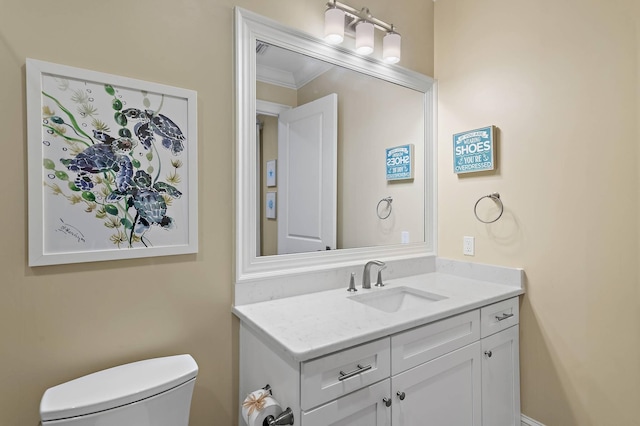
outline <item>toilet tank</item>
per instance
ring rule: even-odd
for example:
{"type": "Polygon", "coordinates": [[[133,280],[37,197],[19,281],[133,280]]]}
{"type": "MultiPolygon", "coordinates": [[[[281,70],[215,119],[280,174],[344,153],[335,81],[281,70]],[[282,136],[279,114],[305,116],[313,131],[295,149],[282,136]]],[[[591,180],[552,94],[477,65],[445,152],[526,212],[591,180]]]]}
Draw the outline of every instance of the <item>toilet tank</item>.
{"type": "Polygon", "coordinates": [[[40,404],[40,413],[43,426],[187,426],[193,389],[198,369],[196,362],[190,355],[179,355],[167,357],[150,359],[119,366],[91,374],[51,388],[45,391],[40,404]]]}

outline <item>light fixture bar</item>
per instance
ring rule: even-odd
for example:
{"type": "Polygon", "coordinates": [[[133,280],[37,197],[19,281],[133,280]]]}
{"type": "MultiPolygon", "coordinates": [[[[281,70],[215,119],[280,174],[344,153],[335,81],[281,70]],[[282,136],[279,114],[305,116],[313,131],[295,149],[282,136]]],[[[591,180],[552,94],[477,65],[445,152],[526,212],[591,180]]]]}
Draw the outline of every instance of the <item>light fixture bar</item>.
{"type": "Polygon", "coordinates": [[[348,23],[348,26],[353,27],[363,20],[371,23],[380,30],[384,31],[397,33],[394,26],[374,17],[370,12],[368,8],[364,7],[360,10],[354,8],[346,4],[334,0],[329,2],[326,4],[327,8],[334,8],[342,10],[352,21],[348,23]]]}
{"type": "Polygon", "coordinates": [[[336,0],[331,0],[326,4],[325,17],[325,41],[331,44],[340,44],[343,40],[347,28],[348,34],[355,37],[355,51],[361,55],[370,55],[374,50],[375,29],[383,30],[386,34],[383,39],[383,48],[382,57],[385,62],[392,64],[399,62],[401,53],[401,37],[394,26],[374,17],[368,8],[364,7],[359,10],[336,0]]]}

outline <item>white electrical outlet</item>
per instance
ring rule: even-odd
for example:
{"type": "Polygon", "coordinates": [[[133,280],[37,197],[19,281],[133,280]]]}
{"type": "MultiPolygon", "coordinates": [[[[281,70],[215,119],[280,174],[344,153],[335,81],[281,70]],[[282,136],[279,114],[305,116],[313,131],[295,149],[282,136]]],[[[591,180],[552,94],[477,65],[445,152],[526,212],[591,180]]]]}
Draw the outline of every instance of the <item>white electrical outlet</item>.
{"type": "Polygon", "coordinates": [[[475,238],[471,236],[464,236],[463,239],[463,254],[469,256],[474,256],[475,248],[475,238]]]}

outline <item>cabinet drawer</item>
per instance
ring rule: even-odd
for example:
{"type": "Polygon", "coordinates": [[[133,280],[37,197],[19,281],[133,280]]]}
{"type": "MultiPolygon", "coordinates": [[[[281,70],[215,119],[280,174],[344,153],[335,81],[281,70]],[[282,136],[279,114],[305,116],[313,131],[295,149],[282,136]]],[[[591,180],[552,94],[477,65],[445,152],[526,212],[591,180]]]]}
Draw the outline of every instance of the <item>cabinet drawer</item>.
{"type": "Polygon", "coordinates": [[[348,349],[313,360],[302,363],[301,392],[301,409],[306,410],[364,387],[386,378],[390,375],[390,350],[389,337],[348,349]]]}
{"type": "Polygon", "coordinates": [[[481,337],[483,338],[498,332],[519,323],[519,313],[518,296],[510,299],[500,302],[481,308],[481,337]]]}
{"type": "Polygon", "coordinates": [[[301,426],[325,426],[338,425],[342,426],[353,425],[380,426],[388,426],[390,423],[391,408],[386,406],[384,399],[389,398],[390,388],[390,380],[387,379],[350,394],[307,412],[302,412],[301,426]]]}
{"type": "Polygon", "coordinates": [[[480,315],[479,310],[468,312],[392,336],[391,341],[392,365],[392,374],[397,374],[476,341],[480,339],[480,315]]]}

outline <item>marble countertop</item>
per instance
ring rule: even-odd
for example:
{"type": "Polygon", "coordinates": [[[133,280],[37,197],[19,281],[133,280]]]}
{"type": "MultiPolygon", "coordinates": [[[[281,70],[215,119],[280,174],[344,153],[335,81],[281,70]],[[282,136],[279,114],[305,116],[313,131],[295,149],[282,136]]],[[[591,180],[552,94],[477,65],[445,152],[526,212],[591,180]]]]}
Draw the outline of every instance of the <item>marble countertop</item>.
{"type": "Polygon", "coordinates": [[[242,322],[264,338],[266,342],[275,347],[295,361],[304,361],[360,344],[519,295],[524,293],[521,286],[506,285],[439,272],[389,280],[383,288],[362,289],[357,281],[358,292],[349,293],[343,288],[233,307],[233,312],[242,322]],[[388,313],[349,299],[354,296],[388,290],[400,286],[404,286],[446,297],[416,309],[407,309],[392,313],[388,313]]]}

